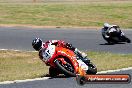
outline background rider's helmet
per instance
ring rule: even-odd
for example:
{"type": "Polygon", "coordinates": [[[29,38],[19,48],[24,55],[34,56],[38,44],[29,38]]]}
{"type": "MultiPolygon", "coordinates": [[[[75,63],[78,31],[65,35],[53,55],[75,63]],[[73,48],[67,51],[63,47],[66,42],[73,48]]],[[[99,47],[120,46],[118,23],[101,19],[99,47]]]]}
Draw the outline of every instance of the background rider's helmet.
{"type": "Polygon", "coordinates": [[[40,38],[36,38],[32,41],[32,45],[35,50],[38,51],[42,48],[42,43],[43,43],[41,39],[40,38]]]}
{"type": "Polygon", "coordinates": [[[111,25],[107,23],[104,23],[104,28],[107,29],[111,27],[111,25]]]}

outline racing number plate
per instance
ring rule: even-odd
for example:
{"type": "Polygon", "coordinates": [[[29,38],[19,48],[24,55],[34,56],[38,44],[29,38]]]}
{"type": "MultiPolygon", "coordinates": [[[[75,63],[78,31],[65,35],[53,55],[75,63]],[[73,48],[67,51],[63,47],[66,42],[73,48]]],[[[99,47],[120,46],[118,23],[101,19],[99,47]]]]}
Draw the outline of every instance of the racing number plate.
{"type": "Polygon", "coordinates": [[[43,52],[43,59],[47,61],[49,59],[52,57],[55,51],[55,45],[49,45],[47,49],[43,52]]]}

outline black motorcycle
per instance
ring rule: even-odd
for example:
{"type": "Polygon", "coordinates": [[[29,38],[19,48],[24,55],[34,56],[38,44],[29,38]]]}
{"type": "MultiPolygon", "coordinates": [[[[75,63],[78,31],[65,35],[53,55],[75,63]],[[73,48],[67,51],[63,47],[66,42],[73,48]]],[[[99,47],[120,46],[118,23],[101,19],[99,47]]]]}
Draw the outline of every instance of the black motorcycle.
{"type": "Polygon", "coordinates": [[[131,43],[131,40],[127,37],[125,36],[123,32],[119,31],[121,32],[112,32],[108,34],[106,34],[110,37],[105,37],[107,36],[102,35],[104,39],[109,43],[107,44],[115,44],[124,42],[131,43]]]}

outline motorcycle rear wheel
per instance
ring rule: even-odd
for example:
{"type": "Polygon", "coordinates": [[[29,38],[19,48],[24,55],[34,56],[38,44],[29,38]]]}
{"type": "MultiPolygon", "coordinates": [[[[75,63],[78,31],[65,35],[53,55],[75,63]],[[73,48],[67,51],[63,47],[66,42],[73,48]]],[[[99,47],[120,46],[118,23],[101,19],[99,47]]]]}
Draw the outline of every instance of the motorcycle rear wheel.
{"type": "Polygon", "coordinates": [[[123,36],[125,41],[128,43],[131,43],[131,40],[125,36],[123,36]]]}

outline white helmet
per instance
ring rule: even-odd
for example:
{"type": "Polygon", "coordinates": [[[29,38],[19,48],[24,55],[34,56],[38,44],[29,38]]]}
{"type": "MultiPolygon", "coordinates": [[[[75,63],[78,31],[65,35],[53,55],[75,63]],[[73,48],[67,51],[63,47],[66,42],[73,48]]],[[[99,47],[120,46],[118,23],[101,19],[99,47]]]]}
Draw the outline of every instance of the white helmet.
{"type": "Polygon", "coordinates": [[[104,23],[104,28],[108,28],[112,27],[110,24],[106,23],[104,23]]]}

